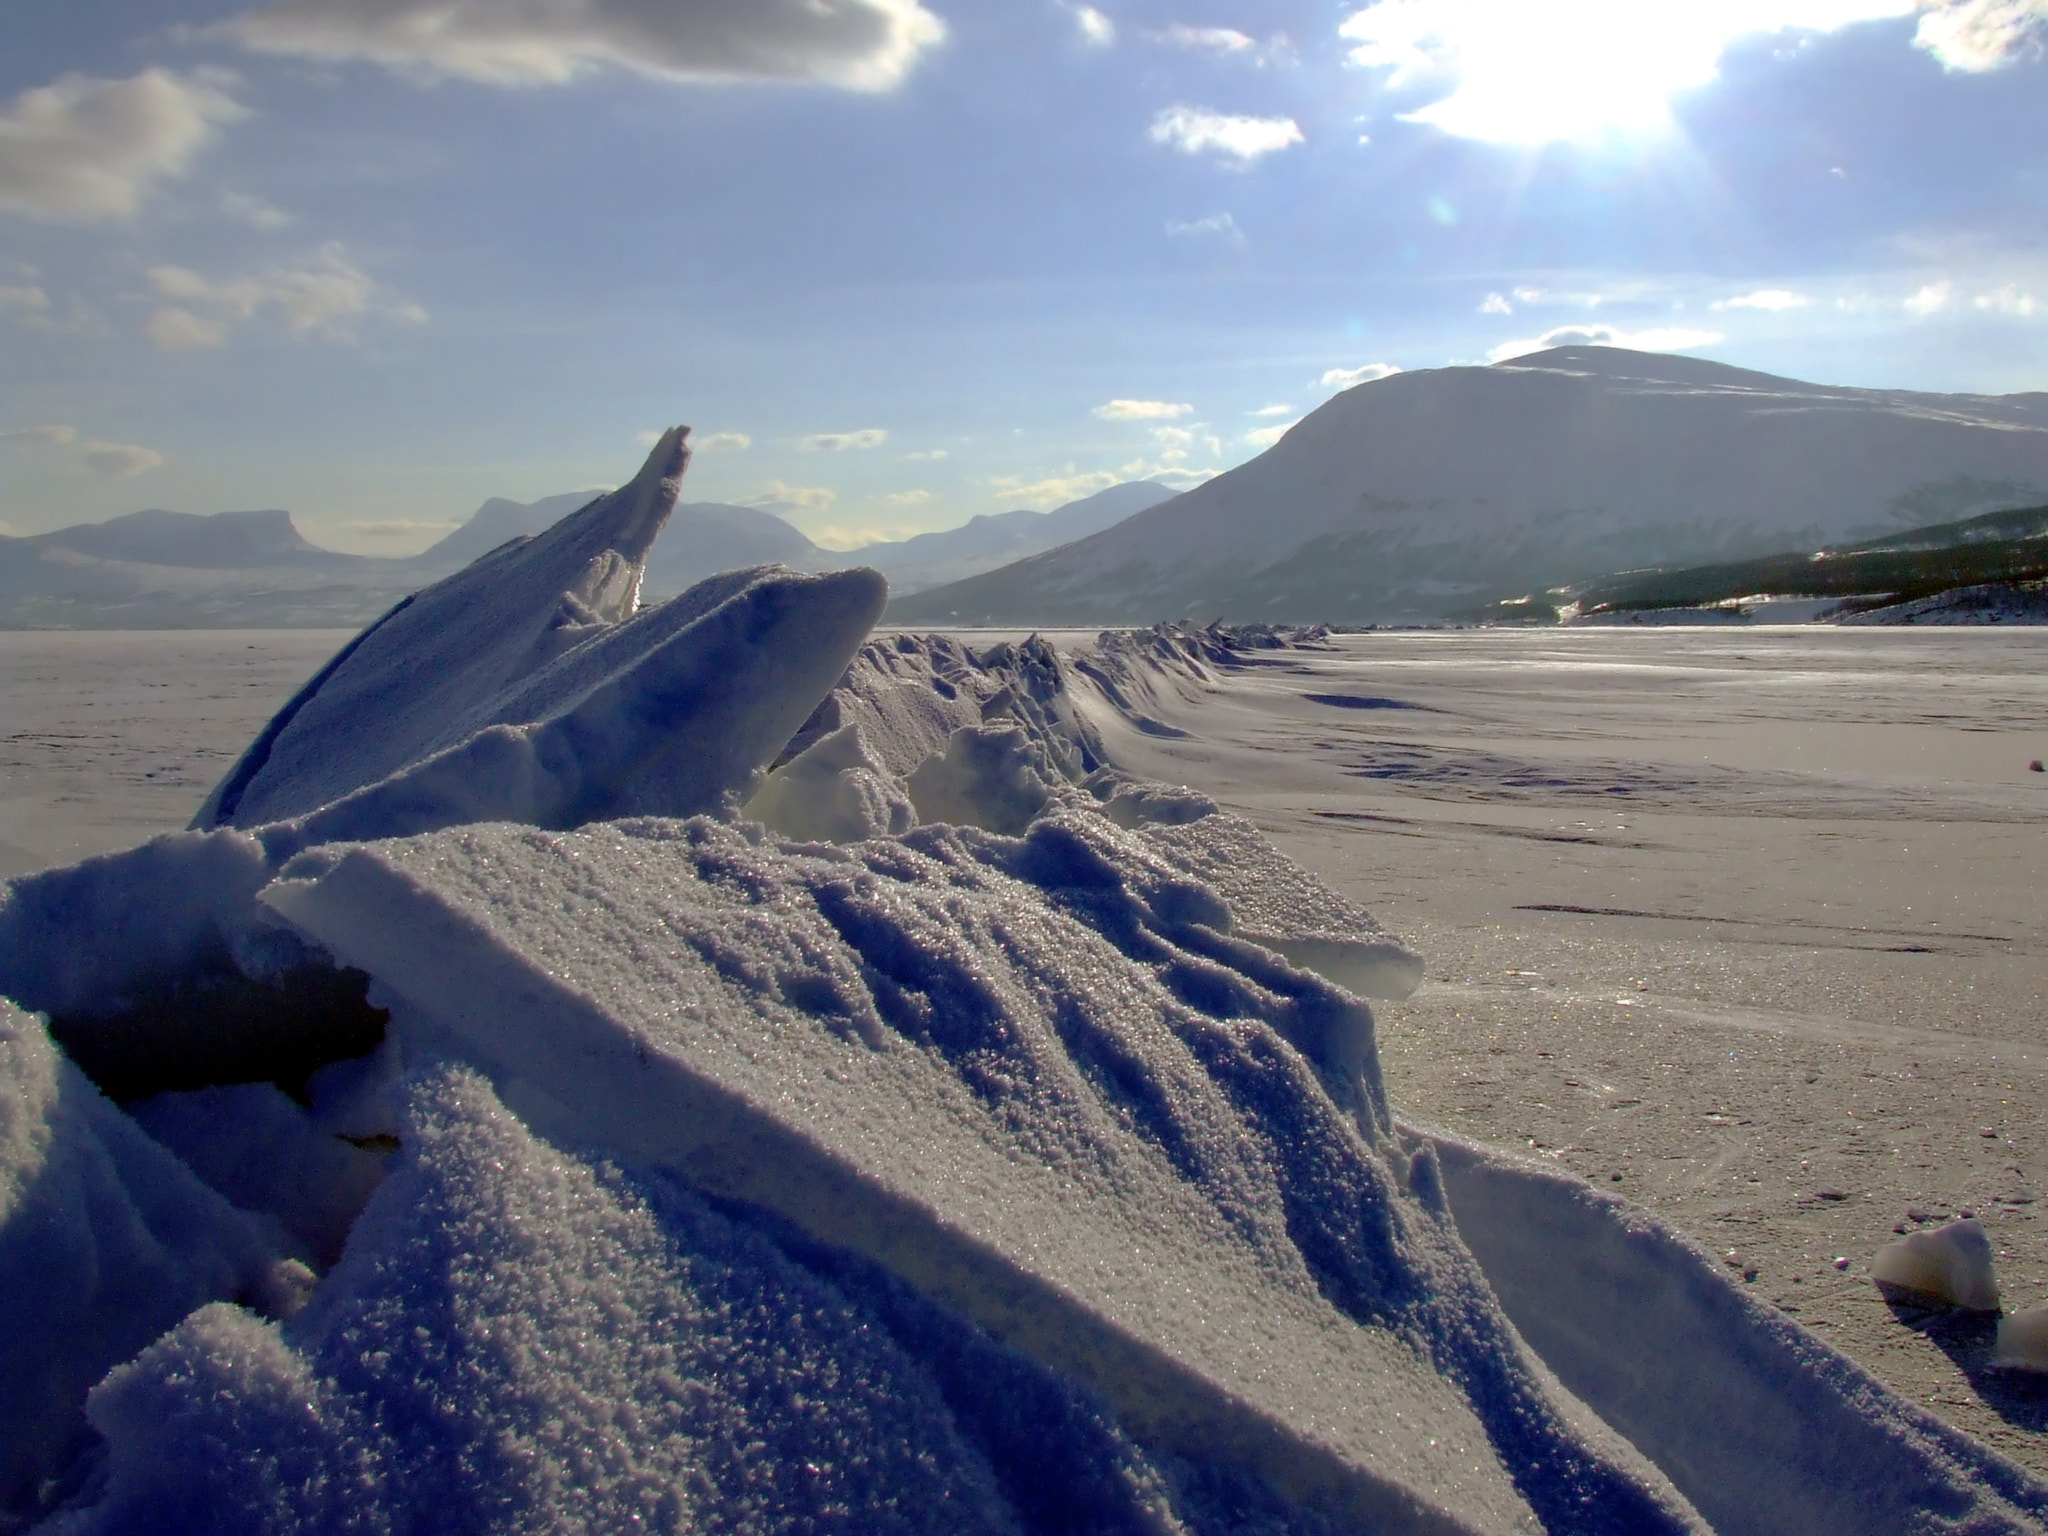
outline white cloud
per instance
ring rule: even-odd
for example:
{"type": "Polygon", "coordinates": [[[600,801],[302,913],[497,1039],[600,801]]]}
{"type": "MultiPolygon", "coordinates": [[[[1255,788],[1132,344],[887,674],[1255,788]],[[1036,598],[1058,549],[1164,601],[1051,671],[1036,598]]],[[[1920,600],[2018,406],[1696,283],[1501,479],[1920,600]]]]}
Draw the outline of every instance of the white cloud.
{"type": "Polygon", "coordinates": [[[752,447],[752,440],[749,434],[736,431],[722,431],[708,434],[700,439],[693,438],[690,445],[693,450],[715,452],[744,450],[752,447]]]}
{"type": "Polygon", "coordinates": [[[1199,423],[1188,427],[1161,426],[1153,428],[1153,435],[1161,450],[1160,459],[1165,465],[1182,466],[1194,450],[1202,449],[1212,456],[1221,456],[1222,446],[1221,440],[1207,429],[1207,425],[1199,423]]]}
{"type": "Polygon", "coordinates": [[[164,455],[147,447],[88,439],[77,443],[77,451],[89,467],[98,473],[121,478],[134,477],[162,465],[165,461],[164,455]]]}
{"type": "Polygon", "coordinates": [[[827,525],[810,531],[808,536],[819,547],[841,552],[855,551],[877,543],[900,541],[924,530],[912,525],[871,526],[855,528],[836,525],[827,525]]]}
{"type": "Polygon", "coordinates": [[[1198,238],[1214,236],[1240,249],[1246,243],[1244,234],[1232,215],[1226,212],[1183,222],[1169,222],[1164,227],[1167,236],[1177,238],[1198,238]]]}
{"type": "Polygon", "coordinates": [[[394,519],[345,522],[343,526],[352,532],[373,539],[393,539],[413,537],[422,534],[438,534],[450,531],[461,524],[451,521],[394,519]]]}
{"type": "Polygon", "coordinates": [[[1178,490],[1184,490],[1203,483],[1216,477],[1222,471],[1215,467],[1193,468],[1171,463],[1147,463],[1142,460],[1136,460],[1122,467],[1120,479],[1126,481],[1143,480],[1156,482],[1178,490]]]}
{"type": "Polygon", "coordinates": [[[1084,4],[1070,4],[1065,7],[1073,17],[1083,42],[1090,47],[1103,48],[1111,46],[1115,42],[1116,30],[1111,19],[1095,7],[1084,4]]]}
{"type": "MultiPolygon", "coordinates": [[[[1390,89],[1431,93],[1435,99],[1406,117],[1460,137],[1506,143],[1539,143],[1613,130],[1650,130],[1666,124],[1671,96],[1713,81],[1726,47],[1740,38],[1797,31],[1828,33],[1859,22],[1912,14],[1917,0],[1544,0],[1380,0],[1353,13],[1340,27],[1354,66],[1388,71],[1390,89]]],[[[1967,4],[2033,4],[2038,0],[1966,0],[1967,4]]]]}
{"type": "Polygon", "coordinates": [[[18,444],[56,448],[94,472],[115,477],[130,478],[160,466],[166,461],[164,455],[150,448],[81,437],[75,428],[68,425],[41,425],[0,432],[0,444],[18,444]]]}
{"type": "Polygon", "coordinates": [[[1535,286],[1523,285],[1513,289],[1513,299],[1524,305],[1595,309],[1607,300],[1605,294],[1586,292],[1559,292],[1535,286]]]}
{"type": "Polygon", "coordinates": [[[328,60],[366,60],[405,73],[511,86],[563,83],[607,66],[675,82],[760,80],[826,84],[861,91],[893,88],[945,34],[944,23],[913,0],[520,0],[285,0],[230,18],[221,29],[249,49],[328,60]]]}
{"type": "Polygon", "coordinates": [[[1710,307],[1715,310],[1750,309],[1776,313],[1809,306],[1812,301],[1806,296],[1786,289],[1763,289],[1746,294],[1714,301],[1710,307]]]}
{"type": "Polygon", "coordinates": [[[2032,294],[2013,285],[2008,284],[2002,288],[1976,296],[1973,301],[1974,307],[1983,311],[2021,317],[2031,317],[2041,311],[2041,306],[2032,294]]]}
{"type": "Polygon", "coordinates": [[[1191,414],[1194,407],[1185,403],[1172,403],[1160,401],[1118,398],[1093,408],[1092,414],[1099,419],[1107,421],[1160,421],[1177,419],[1191,414]]]}
{"type": "Polygon", "coordinates": [[[790,486],[778,480],[767,482],[761,489],[739,499],[738,504],[782,514],[795,511],[821,511],[830,507],[837,499],[837,493],[829,488],[790,486]]]}
{"type": "Polygon", "coordinates": [[[135,214],[147,192],[159,183],[182,175],[223,124],[246,114],[225,92],[225,78],[208,73],[183,76],[155,67],[123,81],[71,74],[18,95],[0,118],[0,210],[45,220],[81,222],[123,218],[135,214]]]}
{"type": "Polygon", "coordinates": [[[911,506],[921,504],[931,499],[932,492],[924,489],[913,489],[888,495],[883,498],[885,503],[892,506],[911,506]]]}
{"type": "Polygon", "coordinates": [[[1503,294],[1491,291],[1479,307],[1479,313],[1488,314],[1508,315],[1513,313],[1513,306],[1503,294]]]}
{"type": "Polygon", "coordinates": [[[1007,501],[1030,507],[1050,507],[1081,499],[1120,483],[1131,477],[1108,471],[1076,473],[1070,465],[1065,473],[1031,481],[1010,477],[999,477],[991,483],[998,495],[1007,501]]]}
{"type": "Polygon", "coordinates": [[[935,449],[915,451],[905,454],[904,458],[906,462],[934,462],[943,460],[948,457],[948,450],[941,448],[935,449]]]}
{"type": "Polygon", "coordinates": [[[1382,362],[1374,362],[1351,368],[1332,368],[1321,375],[1320,382],[1324,387],[1345,388],[1386,378],[1402,371],[1397,366],[1382,362]]]}
{"type": "Polygon", "coordinates": [[[222,346],[231,328],[266,313],[282,321],[292,334],[343,342],[353,340],[353,323],[373,313],[412,324],[425,322],[425,312],[415,305],[382,300],[376,282],[355,266],[341,246],[329,244],[309,265],[293,268],[273,268],[253,276],[215,281],[187,268],[167,265],[150,269],[151,289],[166,303],[158,307],[147,324],[150,337],[165,351],[222,346]]]}
{"type": "Polygon", "coordinates": [[[1262,68],[1274,63],[1292,62],[1296,57],[1287,36],[1276,34],[1263,45],[1246,33],[1233,27],[1174,24],[1148,35],[1155,41],[1171,47],[1206,54],[1215,59],[1231,59],[1252,64],[1262,68]]]}
{"type": "Polygon", "coordinates": [[[1245,433],[1243,440],[1247,445],[1262,449],[1270,447],[1277,442],[1298,423],[1298,419],[1277,423],[1245,433]]]}
{"type": "Polygon", "coordinates": [[[1915,38],[1916,46],[1933,54],[1949,71],[1980,72],[2003,67],[2041,54],[2044,34],[2048,34],[2048,0],[1936,0],[1920,19],[1915,38]]]}
{"type": "Polygon", "coordinates": [[[250,195],[230,192],[222,196],[221,205],[224,212],[254,228],[268,230],[286,227],[294,222],[292,216],[265,200],[250,195]]]}
{"type": "Polygon", "coordinates": [[[1294,411],[1293,405],[1282,403],[1274,403],[1246,413],[1255,418],[1273,418],[1291,416],[1294,411]]]}
{"type": "Polygon", "coordinates": [[[43,425],[0,432],[0,442],[32,444],[46,446],[64,446],[73,443],[77,437],[76,429],[67,425],[43,425]]]}
{"type": "Polygon", "coordinates": [[[164,305],[153,313],[146,327],[147,333],[159,348],[167,351],[196,350],[218,347],[224,344],[227,328],[223,321],[206,319],[186,308],[164,305]]]}
{"type": "Polygon", "coordinates": [[[1496,363],[1557,347],[1596,345],[1617,347],[1649,352],[1679,352],[1714,344],[1724,340],[1722,333],[1677,327],[1653,328],[1630,332],[1604,325],[1559,327],[1534,338],[1508,342],[1494,348],[1488,353],[1489,360],[1496,363]]]}
{"type": "Polygon", "coordinates": [[[1255,51],[1257,47],[1255,40],[1246,34],[1233,28],[1174,24],[1158,34],[1160,40],[1172,46],[1227,57],[1255,51]]]}
{"type": "Polygon", "coordinates": [[[1161,110],[1150,127],[1150,140],[1191,155],[1211,151],[1234,159],[1241,165],[1249,165],[1259,158],[1305,141],[1299,126],[1290,118],[1263,118],[1227,115],[1180,105],[1161,110]]]}
{"type": "Polygon", "coordinates": [[[20,316],[39,316],[47,314],[50,304],[47,292],[39,285],[0,285],[0,313],[10,313],[20,316]]]}
{"type": "Polygon", "coordinates": [[[882,446],[888,438],[888,430],[871,428],[844,432],[811,434],[798,439],[798,449],[807,452],[839,452],[870,449],[882,446]]]}
{"type": "Polygon", "coordinates": [[[1954,300],[1954,283],[1948,280],[1943,280],[1927,284],[1903,301],[1903,309],[1910,315],[1923,318],[1946,310],[1952,307],[1954,300]]]}

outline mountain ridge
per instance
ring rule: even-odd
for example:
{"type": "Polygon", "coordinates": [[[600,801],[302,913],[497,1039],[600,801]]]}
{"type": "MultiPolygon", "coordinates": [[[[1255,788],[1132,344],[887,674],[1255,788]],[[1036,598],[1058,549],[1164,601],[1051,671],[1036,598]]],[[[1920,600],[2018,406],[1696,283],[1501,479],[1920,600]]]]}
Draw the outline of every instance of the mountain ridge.
{"type": "Polygon", "coordinates": [[[1935,507],[1935,515],[1977,512],[1986,487],[2012,505],[2048,494],[2048,395],[1974,396],[1815,385],[1709,361],[1599,347],[1569,347],[1492,366],[1419,370],[1356,386],[1313,411],[1259,457],[1102,533],[1018,564],[891,603],[892,621],[970,624],[1143,624],[1164,620],[1405,622],[1446,620],[1485,594],[1522,584],[1533,591],[1635,566],[1741,559],[1925,515],[1951,489],[1967,504],[1935,507]]]}

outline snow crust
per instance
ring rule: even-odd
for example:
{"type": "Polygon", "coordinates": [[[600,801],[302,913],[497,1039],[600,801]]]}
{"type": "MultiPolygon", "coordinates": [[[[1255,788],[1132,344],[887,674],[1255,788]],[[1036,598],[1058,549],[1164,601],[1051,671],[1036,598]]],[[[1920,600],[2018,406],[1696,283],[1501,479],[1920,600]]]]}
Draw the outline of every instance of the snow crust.
{"type": "Polygon", "coordinates": [[[1246,1467],[1292,1501],[1383,1529],[1696,1529],[1663,1480],[1608,1433],[1563,1411],[1497,1311],[1441,1212],[1407,1189],[1417,1171],[1387,1162],[1386,1117],[1362,1003],[1216,930],[1222,905],[1100,816],[1065,813],[1018,840],[944,827],[843,851],[774,844],[712,821],[622,823],[559,836],[490,826],[305,858],[262,899],[388,989],[403,1039],[487,1064],[507,1103],[553,1140],[590,1142],[633,1162],[686,1169],[697,1186],[772,1212],[818,1240],[869,1257],[1012,1347],[1103,1397],[1141,1444],[1246,1467]]]}

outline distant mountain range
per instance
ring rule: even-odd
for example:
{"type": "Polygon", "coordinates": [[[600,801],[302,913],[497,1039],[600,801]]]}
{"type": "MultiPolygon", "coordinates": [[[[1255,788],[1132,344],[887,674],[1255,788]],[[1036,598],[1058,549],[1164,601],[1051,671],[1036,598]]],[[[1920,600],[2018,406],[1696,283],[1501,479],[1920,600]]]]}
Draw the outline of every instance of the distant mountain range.
{"type": "MultiPolygon", "coordinates": [[[[595,493],[579,491],[524,504],[494,497],[447,537],[418,556],[387,560],[323,550],[304,539],[285,510],[200,515],[153,510],[22,538],[0,538],[0,628],[347,627],[365,623],[407,594],[508,541],[540,532],[587,503],[595,493]]],[[[679,504],[650,557],[642,589],[649,598],[668,597],[719,571],[774,562],[813,572],[863,564],[883,569],[899,593],[980,572],[1096,532],[1173,494],[1149,482],[1127,483],[1046,513],[1025,510],[976,518],[960,528],[843,553],[821,549],[786,521],[757,509],[713,503],[679,504]]]]}
{"type": "Polygon", "coordinates": [[[870,544],[844,558],[882,570],[889,578],[892,594],[900,597],[1006,565],[1105,530],[1131,516],[1171,499],[1175,493],[1151,481],[1123,483],[1045,513],[1023,510],[976,517],[959,528],[916,536],[899,542],[870,544]]]}
{"type": "Polygon", "coordinates": [[[951,625],[1145,624],[1160,620],[1407,622],[1473,617],[1483,604],[1635,568],[1735,560],[2048,499],[2048,395],[1966,396],[1825,387],[1690,358],[1571,346],[1492,366],[1417,371],[1358,386],[1326,402],[1257,459],[1093,536],[997,570],[893,601],[892,621],[951,625]]]}

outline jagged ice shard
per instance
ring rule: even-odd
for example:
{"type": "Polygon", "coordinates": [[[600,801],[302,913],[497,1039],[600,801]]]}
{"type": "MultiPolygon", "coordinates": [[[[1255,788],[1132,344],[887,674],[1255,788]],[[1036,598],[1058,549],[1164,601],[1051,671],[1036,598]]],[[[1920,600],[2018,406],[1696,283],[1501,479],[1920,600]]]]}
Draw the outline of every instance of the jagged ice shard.
{"type": "Polygon", "coordinates": [[[1041,640],[976,649],[944,636],[868,636],[885,593],[874,572],[735,571],[641,612],[637,580],[688,459],[679,428],[631,485],[411,598],[343,650],[260,735],[184,835],[10,884],[0,906],[0,1295],[0,1531],[1579,1532],[2048,1529],[2048,1492],[1744,1298],[1688,1245],[1576,1181],[1403,1125],[1386,1098],[1365,995],[1403,995],[1420,977],[1414,954],[1209,799],[1119,773],[1093,720],[1145,725],[1144,694],[1189,668],[1232,664],[1228,636],[1108,640],[1072,665],[1041,640]]]}

